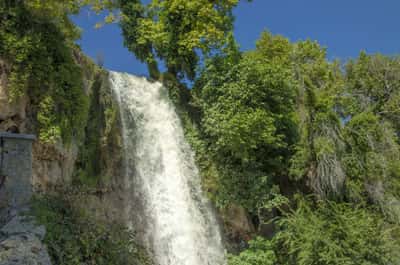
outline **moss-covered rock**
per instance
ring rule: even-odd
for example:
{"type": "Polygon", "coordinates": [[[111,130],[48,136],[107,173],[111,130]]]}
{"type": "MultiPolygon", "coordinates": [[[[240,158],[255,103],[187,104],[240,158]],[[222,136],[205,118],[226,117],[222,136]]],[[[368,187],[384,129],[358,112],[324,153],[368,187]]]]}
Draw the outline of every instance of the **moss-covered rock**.
{"type": "Polygon", "coordinates": [[[115,184],[114,179],[122,176],[123,164],[123,157],[121,128],[121,124],[118,105],[110,88],[108,76],[108,72],[104,71],[100,71],[96,76],[93,84],[91,88],[89,113],[88,120],[84,133],[85,137],[80,147],[77,165],[77,169],[74,180],[76,184],[85,185],[93,187],[97,186],[104,187],[115,184]]]}

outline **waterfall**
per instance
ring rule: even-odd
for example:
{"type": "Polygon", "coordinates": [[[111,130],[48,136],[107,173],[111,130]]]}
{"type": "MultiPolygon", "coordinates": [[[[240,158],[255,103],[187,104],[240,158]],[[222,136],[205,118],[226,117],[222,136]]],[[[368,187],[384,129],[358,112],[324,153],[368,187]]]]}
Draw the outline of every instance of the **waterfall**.
{"type": "Polygon", "coordinates": [[[110,72],[110,78],[111,86],[119,102],[123,131],[127,187],[132,194],[132,204],[135,204],[131,215],[134,228],[138,231],[141,241],[152,251],[156,265],[220,265],[225,264],[224,251],[218,224],[207,199],[202,193],[200,179],[190,147],[185,140],[181,123],[172,103],[169,99],[167,89],[157,82],[150,82],[146,79],[123,73],[110,72]]]}

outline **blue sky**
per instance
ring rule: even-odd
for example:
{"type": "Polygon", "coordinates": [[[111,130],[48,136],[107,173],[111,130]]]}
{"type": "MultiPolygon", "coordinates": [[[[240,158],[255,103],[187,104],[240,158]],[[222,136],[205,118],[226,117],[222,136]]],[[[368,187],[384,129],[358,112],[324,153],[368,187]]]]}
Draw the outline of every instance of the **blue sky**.
{"type": "MultiPolygon", "coordinates": [[[[327,47],[329,59],[338,58],[344,60],[357,56],[360,50],[365,50],[369,53],[381,53],[391,55],[400,54],[400,0],[253,0],[252,4],[242,1],[235,10],[235,35],[240,45],[242,50],[252,49],[262,30],[268,30],[275,34],[281,34],[293,41],[308,39],[316,40],[323,46],[327,47]]],[[[123,39],[118,25],[114,24],[95,30],[94,26],[100,19],[86,9],[73,19],[83,30],[82,39],[78,42],[86,54],[94,58],[99,54],[103,54],[105,61],[105,67],[112,70],[127,72],[139,75],[147,75],[146,67],[135,59],[134,55],[129,52],[123,45],[123,39]]]]}

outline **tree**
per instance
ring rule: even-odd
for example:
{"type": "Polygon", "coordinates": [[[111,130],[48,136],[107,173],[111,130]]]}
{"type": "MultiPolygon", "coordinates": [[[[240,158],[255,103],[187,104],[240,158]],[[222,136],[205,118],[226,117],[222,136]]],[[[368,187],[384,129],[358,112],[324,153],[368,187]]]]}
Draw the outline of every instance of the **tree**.
{"type": "Polygon", "coordinates": [[[294,110],[295,88],[291,67],[288,62],[291,50],[291,46],[287,40],[280,36],[274,37],[265,31],[258,42],[256,51],[246,53],[241,56],[236,53],[234,45],[222,55],[209,61],[195,86],[194,91],[203,114],[202,119],[202,128],[209,145],[209,153],[213,154],[213,158],[217,163],[220,170],[218,198],[222,204],[234,202],[245,207],[250,211],[256,212],[258,205],[264,202],[273,181],[285,174],[287,161],[290,153],[290,148],[295,140],[294,110]]]}
{"type": "Polygon", "coordinates": [[[344,203],[337,203],[330,201],[315,201],[298,196],[296,210],[284,211],[282,216],[277,222],[280,231],[270,240],[260,237],[249,241],[249,247],[238,255],[229,255],[229,265],[268,265],[272,264],[291,265],[307,265],[311,264],[320,265],[357,265],[366,264],[383,265],[398,264],[400,256],[398,252],[399,244],[399,230],[397,226],[384,222],[380,216],[367,208],[344,203]]]}
{"type": "Polygon", "coordinates": [[[140,0],[121,0],[119,4],[122,13],[120,22],[125,40],[125,44],[136,56],[140,60],[147,63],[151,77],[158,79],[159,73],[158,60],[164,63],[168,72],[179,79],[186,77],[192,81],[195,77],[195,72],[201,57],[208,54],[214,49],[220,48],[225,42],[227,35],[232,29],[233,18],[232,10],[237,4],[239,0],[228,0],[216,1],[200,0],[196,1],[184,0],[171,0],[165,1],[153,0],[144,5],[140,0]]]}
{"type": "Polygon", "coordinates": [[[314,193],[318,194],[322,198],[341,196],[345,179],[345,173],[340,160],[344,148],[344,144],[341,133],[341,125],[340,118],[336,111],[337,97],[338,91],[342,90],[343,78],[337,63],[328,63],[326,59],[326,51],[319,46],[317,42],[305,41],[295,44],[293,56],[294,70],[298,86],[297,109],[297,115],[299,123],[300,140],[296,146],[296,152],[291,161],[291,176],[298,180],[304,180],[314,193]]]}
{"type": "Polygon", "coordinates": [[[350,117],[362,111],[370,111],[382,118],[390,122],[395,129],[398,136],[400,137],[400,58],[385,56],[379,54],[373,55],[368,55],[362,51],[356,60],[351,60],[346,66],[346,83],[348,91],[348,96],[343,98],[346,102],[346,115],[350,117]]]}
{"type": "Polygon", "coordinates": [[[326,201],[318,201],[314,204],[307,200],[303,199],[299,199],[297,209],[282,218],[279,222],[281,230],[273,240],[278,258],[278,264],[287,264],[306,265],[310,264],[323,265],[345,265],[371,264],[382,265],[397,264],[399,261],[398,249],[399,245],[398,231],[398,227],[389,225],[382,220],[380,216],[364,208],[342,203],[338,203],[326,201]]]}

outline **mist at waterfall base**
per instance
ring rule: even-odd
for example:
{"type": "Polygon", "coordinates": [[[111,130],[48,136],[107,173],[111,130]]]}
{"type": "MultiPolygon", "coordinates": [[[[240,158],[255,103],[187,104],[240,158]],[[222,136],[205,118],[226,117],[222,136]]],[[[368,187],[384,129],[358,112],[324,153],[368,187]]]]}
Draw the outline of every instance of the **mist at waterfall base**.
{"type": "Polygon", "coordinates": [[[172,103],[169,99],[167,89],[157,82],[152,83],[145,79],[123,73],[111,72],[110,77],[111,87],[119,102],[122,125],[125,156],[125,174],[128,188],[132,193],[132,203],[138,204],[136,208],[136,212],[131,215],[132,226],[137,230],[140,240],[153,253],[154,261],[157,265],[221,265],[225,264],[224,250],[218,224],[207,199],[202,193],[200,179],[190,147],[185,140],[183,130],[178,116],[172,103]]]}

